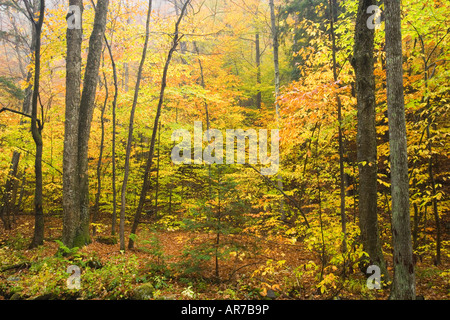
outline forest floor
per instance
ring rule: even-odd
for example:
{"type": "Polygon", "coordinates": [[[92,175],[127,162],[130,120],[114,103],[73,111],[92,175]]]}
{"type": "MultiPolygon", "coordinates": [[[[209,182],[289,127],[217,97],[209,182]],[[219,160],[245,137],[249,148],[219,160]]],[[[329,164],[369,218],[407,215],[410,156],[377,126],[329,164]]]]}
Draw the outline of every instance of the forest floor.
{"type": "MultiPolygon", "coordinates": [[[[118,244],[106,244],[95,242],[66,256],[59,255],[61,244],[56,241],[61,237],[62,218],[48,216],[46,222],[45,245],[32,250],[26,249],[31,239],[34,220],[33,216],[19,216],[14,230],[6,232],[2,229],[0,235],[0,299],[130,299],[136,297],[137,289],[150,283],[151,299],[179,300],[190,299],[200,300],[223,299],[239,300],[244,299],[318,299],[388,299],[390,289],[368,290],[366,276],[356,267],[349,269],[345,278],[339,268],[331,268],[333,275],[325,288],[319,291],[318,267],[321,263],[319,255],[307,249],[300,241],[293,244],[290,240],[281,238],[261,238],[248,235],[222,236],[223,242],[239,244],[241,249],[228,252],[219,260],[219,279],[216,275],[216,262],[214,258],[204,262],[197,271],[186,275],[187,264],[179,264],[183,261],[183,252],[193,243],[214,244],[216,235],[193,233],[185,231],[150,231],[147,224],[141,225],[136,243],[137,249],[121,252],[118,244]],[[81,270],[81,290],[67,289],[67,267],[74,264],[79,265],[81,270]],[[309,272],[315,265],[315,272],[309,272]]],[[[417,295],[429,300],[450,299],[449,257],[445,256],[440,266],[435,266],[430,258],[425,257],[416,264],[417,295]]],[[[191,261],[201,262],[205,257],[191,248],[191,261]]],[[[108,236],[109,230],[100,230],[99,235],[108,236]]]]}

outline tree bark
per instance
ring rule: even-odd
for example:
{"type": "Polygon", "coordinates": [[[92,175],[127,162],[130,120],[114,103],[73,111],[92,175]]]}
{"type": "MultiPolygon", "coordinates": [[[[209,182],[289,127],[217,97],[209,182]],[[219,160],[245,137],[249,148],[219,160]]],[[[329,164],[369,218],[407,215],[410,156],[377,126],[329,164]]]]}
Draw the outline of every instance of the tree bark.
{"type": "MultiPolygon", "coordinates": [[[[67,30],[67,36],[66,123],[64,154],[63,201],[64,216],[63,221],[63,241],[67,247],[81,247],[90,242],[89,229],[90,222],[89,203],[88,144],[93,113],[103,43],[109,0],[98,0],[95,10],[94,27],[91,35],[81,98],[79,86],[81,81],[81,51],[82,31],[77,29],[67,30]]],[[[70,0],[70,5],[78,5],[82,9],[82,0],[70,0]]]]}
{"type": "Polygon", "coordinates": [[[256,102],[256,106],[259,111],[261,108],[262,101],[261,82],[261,58],[260,39],[260,35],[258,30],[255,36],[255,42],[256,60],[256,64],[257,72],[256,77],[257,87],[256,102]]]}
{"type": "MultiPolygon", "coordinates": [[[[269,3],[271,15],[271,27],[273,44],[274,62],[274,67],[275,73],[274,77],[275,83],[275,102],[276,116],[277,128],[279,128],[281,119],[280,115],[278,98],[280,94],[280,81],[279,58],[279,33],[276,21],[276,15],[275,11],[274,0],[270,0],[269,3]]],[[[281,216],[281,220],[285,221],[286,219],[284,207],[284,202],[282,199],[280,205],[281,216]]],[[[280,173],[277,177],[277,184],[279,189],[283,191],[283,179],[280,173]]]]}
{"type": "Polygon", "coordinates": [[[124,234],[125,222],[126,197],[130,163],[131,149],[133,138],[134,124],[135,112],[138,100],[141,80],[142,76],[143,68],[145,63],[149,38],[149,32],[151,15],[152,5],[152,0],[149,0],[146,24],[146,32],[144,45],[137,77],[132,108],[131,110],[129,127],[127,147],[126,148],[126,154],[124,172],[124,178],[121,191],[121,199],[120,222],[120,249],[125,251],[125,232],[124,234]]]}
{"type": "Polygon", "coordinates": [[[43,244],[44,238],[44,226],[43,203],[42,163],[43,144],[42,135],[43,125],[38,120],[37,115],[40,84],[41,36],[45,13],[45,0],[40,0],[39,17],[36,23],[35,21],[35,15],[31,7],[27,1],[25,3],[35,30],[36,37],[35,50],[35,70],[33,91],[31,109],[31,115],[32,119],[31,124],[31,132],[36,146],[35,165],[35,197],[34,201],[35,209],[35,218],[34,235],[30,247],[31,249],[43,244]]]}
{"type": "Polygon", "coordinates": [[[352,59],[352,64],[355,70],[358,107],[357,153],[359,173],[359,222],[361,233],[361,238],[365,252],[369,253],[370,263],[379,266],[387,281],[388,274],[381,247],[378,224],[377,205],[377,154],[376,111],[375,88],[374,61],[374,30],[367,28],[367,21],[371,15],[366,12],[368,7],[375,4],[375,0],[360,0],[359,4],[357,20],[355,30],[355,38],[354,55],[352,59]]]}
{"type": "MultiPolygon", "coordinates": [[[[339,161],[340,183],[340,208],[341,218],[342,232],[344,237],[342,243],[342,252],[347,252],[346,235],[346,224],[345,201],[345,188],[344,165],[344,154],[342,120],[342,105],[341,100],[338,94],[336,94],[336,100],[338,108],[338,144],[339,161]]],[[[334,82],[338,83],[337,64],[336,55],[337,51],[336,44],[336,37],[334,29],[335,17],[335,12],[337,12],[337,5],[336,0],[329,0],[330,10],[330,29],[332,41],[332,50],[333,70],[334,82]]]]}
{"type": "Polygon", "coordinates": [[[117,68],[112,51],[111,46],[105,36],[105,43],[107,47],[110,57],[113,70],[114,90],[114,97],[112,105],[112,167],[112,181],[113,203],[112,223],[111,228],[111,234],[115,235],[116,231],[117,213],[117,201],[116,178],[116,122],[116,114],[118,94],[118,85],[117,68]]]}
{"type": "Polygon", "coordinates": [[[74,246],[79,247],[86,245],[90,242],[89,226],[90,224],[90,214],[89,210],[90,206],[89,195],[88,150],[91,125],[95,104],[95,100],[101,56],[103,47],[103,42],[105,31],[109,0],[98,0],[95,13],[94,26],[89,43],[89,49],[84,78],[80,106],[78,133],[78,171],[80,195],[80,223],[78,226],[74,241],[74,246]]]}
{"type": "MultiPolygon", "coordinates": [[[[65,245],[72,248],[76,231],[76,227],[79,222],[79,200],[80,196],[77,182],[78,176],[77,162],[78,156],[78,132],[79,114],[81,91],[81,70],[82,64],[81,49],[83,34],[83,29],[68,29],[66,34],[67,40],[66,73],[66,89],[65,130],[63,160],[63,223],[62,240],[65,245]]],[[[68,4],[80,7],[81,21],[84,9],[82,0],[70,0],[68,4]]]]}
{"type": "MultiPolygon", "coordinates": [[[[160,119],[164,97],[165,89],[167,85],[167,78],[168,70],[173,54],[178,46],[179,42],[181,38],[179,34],[179,26],[191,0],[186,0],[181,12],[175,25],[175,29],[172,46],[170,50],[164,67],[161,85],[159,100],[153,128],[149,154],[145,168],[143,185],[141,191],[138,205],[133,222],[131,233],[135,234],[138,228],[147,194],[150,187],[150,174],[153,161],[156,138],[158,126],[160,119]]],[[[133,250],[134,244],[133,239],[129,238],[128,248],[133,250]]]]}
{"type": "Polygon", "coordinates": [[[394,276],[390,299],[409,300],[415,300],[415,277],[413,260],[410,221],[408,163],[406,129],[403,82],[402,47],[400,0],[385,1],[386,27],[386,49],[387,71],[387,98],[389,125],[390,147],[391,173],[392,213],[392,220],[394,276]]]}
{"type": "Polygon", "coordinates": [[[20,153],[15,151],[13,154],[7,181],[5,185],[5,189],[3,195],[3,202],[0,208],[0,217],[4,225],[5,230],[12,230],[11,212],[11,208],[14,204],[11,199],[11,195],[13,188],[14,183],[14,179],[16,179],[19,161],[20,159],[20,153]]]}
{"type": "MultiPolygon", "coordinates": [[[[108,99],[109,96],[108,85],[105,72],[103,74],[104,78],[105,92],[105,98],[103,106],[101,112],[101,138],[99,152],[99,156],[97,164],[97,190],[95,199],[94,210],[92,221],[95,224],[98,220],[100,208],[100,200],[102,185],[101,173],[103,157],[104,148],[105,132],[105,127],[104,123],[105,121],[104,117],[108,99]]],[[[94,225],[93,230],[93,237],[96,237],[97,229],[94,225]]]]}

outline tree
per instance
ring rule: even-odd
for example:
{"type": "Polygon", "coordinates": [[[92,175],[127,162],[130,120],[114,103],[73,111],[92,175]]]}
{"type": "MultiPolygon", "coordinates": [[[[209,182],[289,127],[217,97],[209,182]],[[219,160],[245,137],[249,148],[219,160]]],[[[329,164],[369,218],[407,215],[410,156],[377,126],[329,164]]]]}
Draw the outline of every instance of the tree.
{"type": "MultiPolygon", "coordinates": [[[[346,209],[345,200],[346,195],[345,190],[346,181],[345,183],[344,164],[344,156],[343,133],[342,104],[339,95],[340,94],[336,94],[336,100],[338,108],[338,143],[339,163],[340,185],[340,208],[342,231],[344,238],[342,244],[342,251],[345,252],[347,251],[346,237],[346,218],[345,207],[346,209]]],[[[337,52],[336,41],[335,27],[334,25],[337,21],[337,4],[336,0],[329,0],[329,12],[330,28],[332,43],[333,76],[334,83],[338,83],[338,76],[336,56],[337,52]]]]}
{"type": "Polygon", "coordinates": [[[35,197],[34,201],[35,209],[35,220],[34,235],[29,248],[33,248],[43,244],[44,236],[43,196],[42,171],[42,164],[43,142],[42,138],[43,122],[38,120],[38,103],[40,86],[41,40],[42,29],[44,21],[45,11],[45,0],[40,0],[39,15],[37,23],[32,4],[27,0],[24,3],[28,12],[29,18],[32,23],[35,33],[34,72],[34,81],[31,108],[31,132],[36,146],[35,165],[35,197]]]}
{"type": "Polygon", "coordinates": [[[375,4],[374,0],[359,0],[357,19],[355,29],[355,41],[352,65],[355,71],[355,75],[357,100],[357,120],[358,124],[357,139],[357,154],[359,174],[359,224],[361,232],[361,238],[365,252],[369,254],[370,264],[374,264],[380,267],[386,280],[388,276],[386,265],[382,252],[378,227],[377,202],[377,174],[378,170],[377,153],[376,110],[375,85],[374,64],[374,38],[375,30],[367,27],[367,22],[370,17],[371,13],[367,13],[368,7],[375,4]]]}
{"type": "MultiPolygon", "coordinates": [[[[34,56],[36,41],[36,35],[33,21],[31,25],[32,28],[31,33],[32,34],[30,43],[25,42],[24,37],[20,33],[20,29],[18,24],[14,17],[10,12],[9,17],[12,22],[13,32],[7,35],[1,36],[0,39],[7,40],[16,52],[22,75],[28,85],[23,92],[7,79],[3,77],[0,78],[0,84],[2,84],[16,97],[22,99],[23,97],[22,110],[22,114],[24,114],[26,119],[30,113],[33,84],[31,84],[32,74],[31,68],[27,68],[29,70],[26,74],[22,67],[23,63],[20,51],[21,47],[29,48],[29,52],[25,52],[31,56],[34,56]]],[[[13,202],[15,189],[14,186],[14,182],[17,178],[19,163],[21,157],[21,153],[17,151],[14,151],[11,161],[10,170],[3,194],[3,202],[0,207],[0,216],[4,224],[6,230],[10,230],[12,227],[11,214],[14,214],[14,204],[13,202]]],[[[33,12],[37,13],[39,9],[38,6],[38,0],[33,0],[33,12]]],[[[21,124],[25,124],[26,120],[21,120],[21,124]]],[[[31,66],[33,62],[29,60],[28,64],[31,66]]],[[[17,8],[19,12],[20,11],[18,6],[17,8]]]]}
{"type": "MultiPolygon", "coordinates": [[[[167,57],[163,71],[158,105],[154,122],[150,146],[149,154],[145,168],[143,185],[141,190],[138,207],[136,211],[132,228],[131,233],[135,234],[137,230],[144,206],[147,193],[150,187],[150,174],[153,161],[155,147],[159,121],[160,121],[161,113],[164,100],[164,95],[167,84],[167,79],[168,71],[172,57],[182,37],[179,33],[179,28],[182,20],[191,1],[192,0],[186,0],[179,16],[176,22],[175,27],[172,44],[167,57]]],[[[128,248],[131,249],[134,247],[134,239],[129,238],[128,248]]]]}
{"type": "MultiPolygon", "coordinates": [[[[63,205],[63,243],[69,247],[80,247],[90,242],[89,231],[90,218],[89,207],[88,145],[92,119],[104,36],[105,31],[109,0],[98,0],[95,10],[94,27],[90,39],[82,92],[80,97],[79,85],[81,81],[81,52],[82,30],[68,29],[67,34],[67,52],[66,103],[66,124],[64,150],[63,205]]],[[[70,0],[70,5],[78,5],[83,12],[82,0],[70,0]]]]}
{"type": "Polygon", "coordinates": [[[133,103],[131,111],[130,118],[127,144],[126,151],[124,174],[124,178],[121,191],[121,199],[120,222],[120,246],[121,250],[125,250],[125,237],[124,233],[125,223],[126,196],[130,165],[131,147],[133,139],[134,121],[136,108],[138,100],[141,80],[147,52],[147,48],[149,39],[149,31],[152,7],[152,0],[149,0],[146,24],[146,32],[144,45],[140,64],[138,72],[134,95],[133,103]]]}
{"type": "MultiPolygon", "coordinates": [[[[276,16],[275,9],[274,0],[270,0],[269,3],[270,9],[272,38],[273,42],[274,64],[274,68],[275,72],[274,76],[275,86],[275,106],[277,127],[279,128],[280,124],[280,113],[279,108],[280,108],[278,100],[280,93],[280,78],[279,55],[279,33],[276,20],[276,16]]],[[[279,189],[283,191],[283,179],[280,173],[277,177],[277,184],[279,189]]],[[[282,199],[280,206],[281,211],[282,215],[281,219],[284,221],[286,218],[284,208],[284,202],[282,199]]]]}
{"type": "Polygon", "coordinates": [[[400,0],[385,1],[386,19],[386,51],[387,73],[387,100],[388,108],[391,175],[392,217],[392,230],[394,254],[393,258],[394,266],[394,276],[390,298],[404,300],[415,300],[415,277],[413,260],[410,221],[408,162],[404,98],[403,79],[401,17],[400,0]]]}

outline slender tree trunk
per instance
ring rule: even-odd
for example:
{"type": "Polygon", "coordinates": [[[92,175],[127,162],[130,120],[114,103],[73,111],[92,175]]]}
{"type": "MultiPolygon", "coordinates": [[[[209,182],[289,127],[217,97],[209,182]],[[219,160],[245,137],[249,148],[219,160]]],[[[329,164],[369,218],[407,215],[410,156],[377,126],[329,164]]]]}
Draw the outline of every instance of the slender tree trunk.
{"type": "MultiPolygon", "coordinates": [[[[342,231],[344,238],[342,242],[342,252],[347,252],[346,235],[346,224],[345,201],[345,195],[346,197],[345,188],[344,161],[344,156],[342,120],[342,105],[341,100],[338,94],[336,94],[336,98],[338,109],[338,126],[339,124],[338,133],[339,156],[340,188],[340,209],[341,217],[342,231]]],[[[336,55],[337,51],[336,44],[336,37],[334,29],[335,17],[334,11],[338,12],[337,11],[337,5],[336,0],[329,0],[330,10],[330,29],[332,40],[332,50],[333,70],[334,82],[338,82],[337,66],[336,55]]]]}
{"type": "MultiPolygon", "coordinates": [[[[160,94],[153,129],[149,154],[146,165],[143,184],[141,191],[138,205],[133,222],[131,233],[135,234],[137,231],[146,199],[147,193],[150,187],[150,174],[153,161],[156,137],[158,126],[160,119],[164,99],[164,95],[167,84],[167,78],[168,70],[173,54],[178,46],[180,39],[179,30],[179,26],[186,11],[187,7],[191,0],[186,0],[181,12],[175,25],[175,29],[172,46],[169,52],[164,68],[162,77],[160,94]]],[[[130,237],[128,247],[131,250],[134,246],[134,241],[130,237]]]]}
{"type": "Polygon", "coordinates": [[[14,179],[16,179],[19,161],[20,159],[20,153],[14,151],[11,163],[7,181],[5,185],[5,189],[3,195],[3,202],[0,208],[0,217],[2,220],[6,231],[12,229],[11,213],[11,208],[15,204],[11,199],[11,195],[13,188],[14,183],[14,179]]]}
{"type": "MultiPolygon", "coordinates": [[[[280,115],[278,98],[280,94],[280,81],[279,58],[279,33],[276,21],[276,15],[275,11],[274,0],[269,0],[269,3],[271,15],[271,26],[273,45],[274,60],[275,80],[275,99],[276,117],[277,127],[280,128],[280,123],[281,119],[280,115]]],[[[284,202],[282,199],[280,205],[281,216],[281,220],[285,221],[286,219],[284,207],[284,202]]],[[[283,179],[280,173],[277,177],[277,184],[279,189],[283,191],[283,179]]]]}
{"type": "MultiPolygon", "coordinates": [[[[202,62],[199,56],[200,56],[200,51],[195,41],[194,42],[194,47],[198,56],[198,61],[200,70],[201,80],[201,85],[204,90],[206,87],[203,66],[202,62]]],[[[209,199],[212,199],[212,181],[211,164],[208,164],[208,183],[209,195],[209,199]]],[[[207,131],[210,130],[210,122],[209,107],[207,102],[205,98],[204,100],[205,114],[206,117],[207,131]]]]}
{"type": "Polygon", "coordinates": [[[118,94],[118,84],[117,69],[113,54],[112,53],[111,46],[105,36],[105,43],[107,47],[110,57],[113,70],[114,90],[114,97],[112,105],[112,182],[113,202],[112,225],[111,230],[111,234],[115,235],[116,231],[117,213],[117,201],[116,178],[116,122],[116,114],[118,94]]]}
{"type": "Polygon", "coordinates": [[[35,52],[35,64],[34,85],[33,89],[31,117],[32,117],[31,128],[32,135],[36,146],[35,167],[35,174],[36,180],[34,205],[35,203],[35,220],[34,235],[30,247],[31,249],[43,244],[44,238],[44,226],[43,203],[42,163],[43,143],[42,139],[43,119],[39,123],[37,116],[40,85],[41,36],[45,12],[45,0],[40,0],[39,19],[35,23],[35,15],[29,5],[27,8],[30,14],[30,18],[34,25],[36,37],[35,52]]]}
{"type": "Polygon", "coordinates": [[[256,105],[257,109],[261,109],[262,100],[261,83],[261,59],[260,38],[260,34],[258,30],[255,36],[255,41],[256,61],[256,66],[257,70],[256,79],[257,84],[256,105]]]}
{"type": "MultiPolygon", "coordinates": [[[[103,73],[104,79],[105,91],[105,98],[103,107],[101,111],[101,138],[99,152],[99,156],[97,164],[97,190],[94,207],[93,214],[92,222],[95,223],[98,221],[100,206],[100,199],[102,187],[102,180],[101,173],[103,157],[104,147],[105,134],[104,117],[107,104],[108,96],[109,96],[108,85],[105,72],[103,73]]],[[[96,237],[97,229],[94,225],[93,230],[93,237],[96,237]]]]}
{"type": "Polygon", "coordinates": [[[125,220],[126,200],[127,186],[129,174],[130,161],[131,151],[131,147],[133,138],[134,124],[135,112],[138,100],[141,80],[146,57],[149,38],[149,32],[151,15],[152,5],[152,0],[149,0],[146,24],[146,33],[144,46],[140,64],[137,76],[137,80],[135,88],[134,97],[132,108],[130,116],[129,131],[127,146],[126,151],[126,155],[124,173],[124,180],[122,185],[121,194],[120,226],[120,249],[125,251],[125,237],[124,232],[125,220]]]}
{"type": "Polygon", "coordinates": [[[374,62],[373,54],[374,50],[374,30],[367,28],[367,21],[371,15],[366,12],[368,7],[375,4],[375,0],[360,0],[359,4],[357,20],[355,31],[355,39],[354,56],[352,60],[352,64],[355,70],[358,107],[357,153],[359,173],[359,222],[361,233],[361,238],[365,252],[369,253],[370,264],[374,264],[380,267],[386,281],[389,277],[381,247],[378,224],[377,205],[377,155],[376,112],[375,89],[374,62]]]}
{"type": "Polygon", "coordinates": [[[436,242],[436,253],[435,264],[438,265],[441,263],[441,233],[440,220],[438,210],[436,195],[436,185],[434,177],[433,168],[433,161],[432,146],[430,130],[431,123],[431,119],[429,116],[426,132],[427,130],[427,137],[429,153],[430,153],[428,166],[428,170],[430,179],[430,183],[432,188],[432,192],[433,200],[432,198],[433,211],[435,220],[436,228],[436,233],[437,237],[436,242]]]}
{"type": "Polygon", "coordinates": [[[161,123],[159,124],[158,137],[158,146],[157,165],[157,174],[156,181],[155,200],[155,216],[157,219],[158,215],[158,210],[159,190],[159,184],[160,166],[160,162],[161,142],[161,123]]]}
{"type": "Polygon", "coordinates": [[[401,17],[400,0],[390,0],[385,2],[386,26],[386,48],[387,70],[387,96],[390,142],[391,177],[392,207],[392,220],[394,276],[390,299],[415,300],[415,277],[413,260],[410,221],[408,163],[406,129],[403,83],[401,17]]]}

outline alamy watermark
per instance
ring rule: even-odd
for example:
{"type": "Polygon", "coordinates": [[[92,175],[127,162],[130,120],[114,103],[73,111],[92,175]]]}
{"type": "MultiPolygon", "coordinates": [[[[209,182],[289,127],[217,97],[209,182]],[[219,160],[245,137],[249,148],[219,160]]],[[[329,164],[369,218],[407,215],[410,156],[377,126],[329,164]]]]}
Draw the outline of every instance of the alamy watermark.
{"type": "Polygon", "coordinates": [[[70,5],[69,8],[68,13],[66,17],[68,28],[69,30],[77,29],[77,30],[81,29],[82,25],[81,13],[81,9],[79,6],[75,5],[70,5]]]}
{"type": "Polygon", "coordinates": [[[382,289],[381,288],[381,268],[375,265],[372,265],[367,268],[366,273],[371,275],[367,280],[367,288],[371,290],[377,289],[376,290],[382,289]]]}
{"type": "Polygon", "coordinates": [[[230,129],[226,130],[225,140],[221,131],[216,129],[210,129],[204,132],[202,122],[196,121],[194,124],[194,136],[193,140],[194,146],[192,156],[192,136],[190,131],[185,129],[175,130],[172,135],[172,141],[178,141],[182,139],[173,149],[171,156],[173,163],[178,164],[233,164],[260,164],[267,167],[261,168],[261,173],[266,176],[271,175],[275,175],[279,169],[279,130],[275,129],[271,130],[270,156],[269,157],[268,142],[269,130],[265,129],[260,129],[258,134],[256,130],[252,129],[245,130],[241,129],[230,129]],[[224,143],[226,143],[225,153],[226,159],[224,162],[224,143]],[[209,144],[203,149],[203,142],[209,144]],[[248,140],[248,155],[246,151],[247,147],[248,140]]]}
{"type": "Polygon", "coordinates": [[[67,286],[67,288],[73,290],[71,289],[80,290],[81,288],[81,268],[75,265],[72,265],[67,268],[67,273],[71,274],[68,278],[66,282],[67,286]]]}
{"type": "Polygon", "coordinates": [[[367,12],[368,14],[372,14],[367,21],[367,27],[372,30],[375,29],[379,28],[381,25],[381,9],[376,5],[372,5],[367,8],[367,12]]]}

